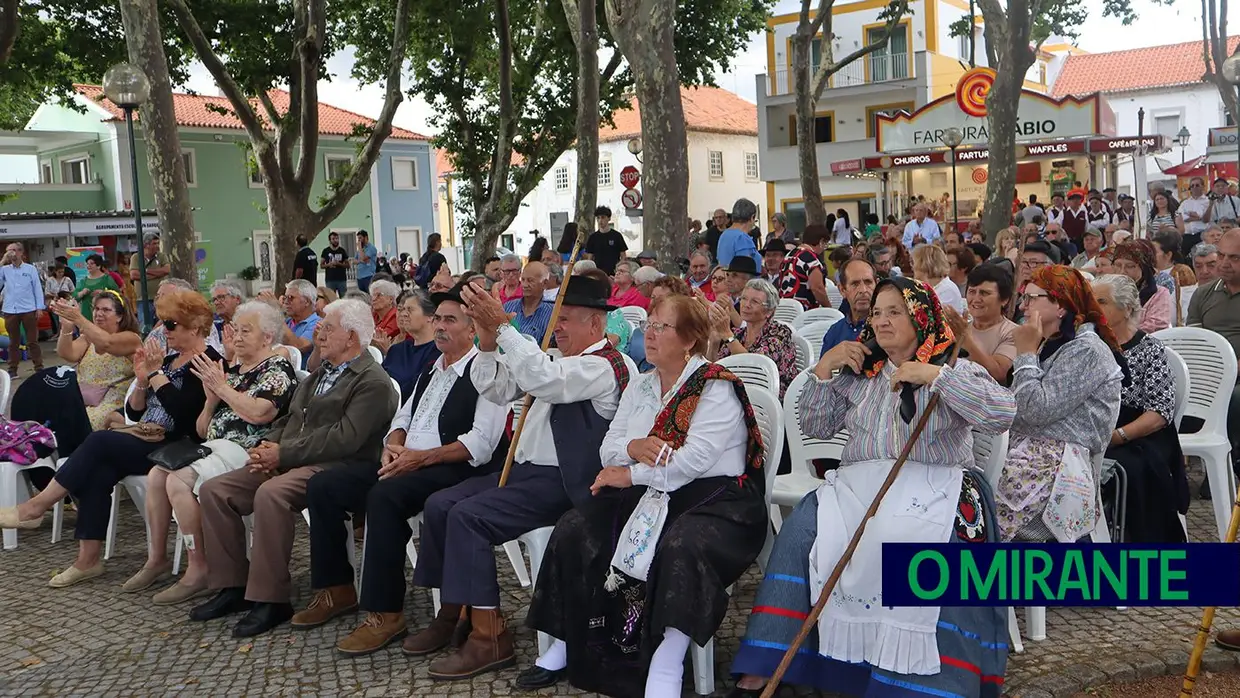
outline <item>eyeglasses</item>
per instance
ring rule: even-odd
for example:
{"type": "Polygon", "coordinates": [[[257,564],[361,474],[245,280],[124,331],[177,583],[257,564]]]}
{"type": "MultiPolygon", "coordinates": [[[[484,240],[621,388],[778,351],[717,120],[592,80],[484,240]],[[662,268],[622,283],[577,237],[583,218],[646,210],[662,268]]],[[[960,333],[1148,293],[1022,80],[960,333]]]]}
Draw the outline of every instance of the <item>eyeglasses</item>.
{"type": "Polygon", "coordinates": [[[669,329],[675,329],[676,326],[671,324],[654,321],[642,321],[640,325],[643,332],[656,335],[660,335],[665,331],[669,329]]]}
{"type": "Polygon", "coordinates": [[[1049,294],[1043,293],[1024,293],[1026,294],[1021,294],[1020,298],[1022,303],[1027,303],[1039,298],[1049,298],[1049,294]]]}
{"type": "Polygon", "coordinates": [[[174,320],[165,320],[161,322],[163,326],[168,332],[175,330],[178,326],[178,322],[174,320]]]}
{"type": "Polygon", "coordinates": [[[322,294],[318,294],[316,297],[317,300],[325,301],[327,300],[326,296],[322,294]]]}
{"type": "Polygon", "coordinates": [[[212,296],[211,301],[214,303],[218,303],[222,302],[226,300],[230,297],[228,294],[222,295],[212,296]]]}
{"type": "Polygon", "coordinates": [[[501,269],[501,273],[505,275],[514,274],[519,274],[521,270],[519,269],[501,269]]]}

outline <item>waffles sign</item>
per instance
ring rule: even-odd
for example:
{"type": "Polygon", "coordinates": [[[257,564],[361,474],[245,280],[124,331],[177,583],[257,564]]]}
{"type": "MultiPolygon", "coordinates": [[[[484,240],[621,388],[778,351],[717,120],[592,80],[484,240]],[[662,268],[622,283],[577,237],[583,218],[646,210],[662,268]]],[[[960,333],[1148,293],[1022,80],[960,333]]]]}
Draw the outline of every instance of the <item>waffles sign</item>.
{"type": "MultiPolygon", "coordinates": [[[[883,153],[923,150],[943,147],[942,138],[945,131],[953,127],[960,129],[963,135],[962,146],[985,145],[992,140],[983,101],[979,102],[975,91],[965,93],[964,101],[959,94],[947,95],[911,113],[900,112],[893,115],[880,114],[877,118],[877,151],[883,153]]],[[[1096,95],[1083,98],[1069,97],[1058,100],[1024,89],[1020,99],[1015,134],[1017,142],[1056,140],[1096,135],[1113,135],[1106,130],[1115,122],[1108,106],[1096,95]]]]}

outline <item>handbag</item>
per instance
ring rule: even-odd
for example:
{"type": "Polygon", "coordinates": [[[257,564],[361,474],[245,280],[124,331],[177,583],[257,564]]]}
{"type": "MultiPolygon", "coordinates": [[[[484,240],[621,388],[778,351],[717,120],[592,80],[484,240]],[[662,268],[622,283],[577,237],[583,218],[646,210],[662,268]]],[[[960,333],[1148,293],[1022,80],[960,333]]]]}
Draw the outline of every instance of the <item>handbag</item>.
{"type": "MultiPolygon", "coordinates": [[[[608,591],[616,591],[622,580],[621,573],[639,581],[645,582],[654,559],[658,542],[667,519],[670,494],[649,485],[623,527],[610,563],[609,571],[603,587],[608,591]]],[[[659,461],[663,460],[661,471],[666,489],[666,467],[674,450],[665,444],[655,461],[655,467],[660,468],[659,461]]]]}
{"type": "Polygon", "coordinates": [[[119,424],[115,423],[109,426],[109,430],[130,435],[150,443],[158,443],[164,441],[166,437],[166,431],[164,427],[153,423],[140,422],[135,424],[119,424]]]}
{"type": "Polygon", "coordinates": [[[210,456],[213,452],[211,448],[188,439],[184,439],[164,446],[154,451],[148,455],[148,459],[155,465],[170,471],[175,471],[183,468],[199,460],[210,456]]]}

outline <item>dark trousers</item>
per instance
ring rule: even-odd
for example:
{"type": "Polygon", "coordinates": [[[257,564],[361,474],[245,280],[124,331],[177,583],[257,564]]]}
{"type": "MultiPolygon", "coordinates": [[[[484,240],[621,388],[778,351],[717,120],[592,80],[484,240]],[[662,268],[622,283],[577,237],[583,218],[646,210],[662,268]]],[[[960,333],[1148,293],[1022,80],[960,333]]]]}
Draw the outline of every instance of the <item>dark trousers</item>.
{"type": "Polygon", "coordinates": [[[37,317],[37,310],[25,313],[14,314],[4,313],[3,315],[9,340],[9,369],[10,373],[16,372],[21,360],[21,353],[22,335],[23,329],[26,339],[27,350],[36,370],[43,369],[43,363],[41,349],[38,342],[37,317]]]}
{"type": "Polygon", "coordinates": [[[336,281],[334,280],[326,280],[325,285],[330,289],[336,292],[341,299],[347,291],[347,280],[336,281]]]}
{"type": "Polygon", "coordinates": [[[365,277],[358,277],[356,281],[358,289],[363,292],[368,292],[372,278],[372,276],[365,277]]]}
{"type": "Polygon", "coordinates": [[[499,474],[472,478],[460,484],[432,495],[426,500],[418,565],[414,574],[414,583],[419,586],[440,589],[443,603],[497,608],[500,599],[494,548],[534,529],[554,525],[563,514],[572,508],[572,503],[564,489],[559,468],[522,463],[514,465],[506,486],[498,489],[499,474]]]}
{"type": "Polygon", "coordinates": [[[147,474],[152,466],[146,456],[165,444],[150,443],[129,435],[112,431],[97,431],[91,433],[56,473],[55,480],[68,490],[77,502],[78,512],[75,534],[77,540],[105,540],[111,505],[111,495],[114,488],[124,477],[147,474]]]}

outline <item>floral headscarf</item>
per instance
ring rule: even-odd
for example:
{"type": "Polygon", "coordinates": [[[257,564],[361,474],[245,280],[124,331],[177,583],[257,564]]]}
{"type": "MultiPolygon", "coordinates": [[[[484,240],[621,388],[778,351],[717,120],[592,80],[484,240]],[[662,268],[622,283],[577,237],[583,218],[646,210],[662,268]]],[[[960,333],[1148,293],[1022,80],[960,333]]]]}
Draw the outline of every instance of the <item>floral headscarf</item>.
{"type": "MultiPolygon", "coordinates": [[[[955,342],[954,334],[946,322],[939,299],[931,287],[920,281],[905,277],[892,277],[878,282],[872,297],[876,299],[881,291],[890,285],[901,292],[917,336],[918,346],[910,360],[940,366],[946,363],[951,355],[955,342]]],[[[877,344],[876,337],[871,321],[867,319],[858,340],[867,346],[871,352],[862,367],[863,376],[873,378],[881,372],[888,359],[886,352],[877,344]]],[[[901,394],[900,416],[906,423],[910,423],[916,411],[914,396],[918,386],[904,384],[901,394]]]]}
{"type": "Polygon", "coordinates": [[[1138,265],[1142,271],[1142,279],[1138,285],[1139,289],[1140,300],[1143,305],[1153,296],[1157,289],[1154,280],[1155,249],[1152,243],[1147,240],[1130,239],[1115,245],[1111,260],[1125,259],[1138,265]]]}
{"type": "Polygon", "coordinates": [[[1064,331],[1060,334],[1065,341],[1075,338],[1075,330],[1085,323],[1092,323],[1095,331],[1113,351],[1119,353],[1121,349],[1112,329],[1108,326],[1102,311],[1087,282],[1078,270],[1072,267],[1063,265],[1051,265],[1034,270],[1030,278],[1030,282],[1045,290],[1050,298],[1068,312],[1064,319],[1064,331]]]}

